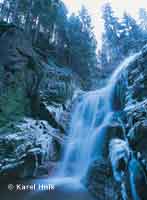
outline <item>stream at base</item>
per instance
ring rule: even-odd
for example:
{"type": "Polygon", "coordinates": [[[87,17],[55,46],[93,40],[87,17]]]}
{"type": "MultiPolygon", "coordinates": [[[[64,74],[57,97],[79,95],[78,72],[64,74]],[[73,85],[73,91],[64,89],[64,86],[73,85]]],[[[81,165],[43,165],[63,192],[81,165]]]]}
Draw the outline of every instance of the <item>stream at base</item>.
{"type": "Polygon", "coordinates": [[[46,190],[42,191],[38,190],[32,191],[24,191],[26,192],[20,191],[12,191],[8,190],[8,184],[10,184],[10,183],[5,183],[0,184],[1,189],[0,192],[0,196],[4,198],[3,199],[7,200],[11,199],[12,200],[96,200],[87,190],[80,182],[75,179],[69,178],[55,179],[51,179],[43,178],[45,179],[41,179],[26,181],[14,181],[16,182],[11,181],[11,185],[12,184],[14,185],[18,184],[31,185],[35,184],[36,186],[39,184],[46,186],[49,184],[55,185],[55,189],[51,191],[46,190]]]}

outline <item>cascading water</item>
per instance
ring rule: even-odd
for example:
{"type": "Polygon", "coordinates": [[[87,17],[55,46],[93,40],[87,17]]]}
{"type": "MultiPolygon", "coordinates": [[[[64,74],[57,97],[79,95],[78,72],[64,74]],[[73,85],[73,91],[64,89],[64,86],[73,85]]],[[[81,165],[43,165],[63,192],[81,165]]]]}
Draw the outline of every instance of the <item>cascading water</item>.
{"type": "Polygon", "coordinates": [[[83,96],[81,101],[77,103],[72,118],[70,126],[69,137],[70,138],[66,146],[61,163],[60,168],[57,173],[60,177],[75,177],[79,179],[83,178],[86,174],[89,167],[92,161],[97,157],[102,156],[102,147],[104,131],[104,127],[109,123],[112,117],[113,111],[111,103],[112,99],[113,92],[118,79],[124,69],[133,61],[134,61],[139,54],[134,54],[126,59],[116,70],[113,74],[108,82],[107,86],[99,90],[90,92],[84,95],[83,96]]]}

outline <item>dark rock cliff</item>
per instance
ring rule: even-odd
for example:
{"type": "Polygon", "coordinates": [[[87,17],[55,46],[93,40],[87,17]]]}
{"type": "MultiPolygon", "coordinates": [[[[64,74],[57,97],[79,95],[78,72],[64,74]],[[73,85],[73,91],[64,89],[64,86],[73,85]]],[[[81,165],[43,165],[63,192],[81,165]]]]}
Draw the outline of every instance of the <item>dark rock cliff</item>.
{"type": "Polygon", "coordinates": [[[147,130],[147,78],[147,47],[144,47],[142,51],[141,56],[135,62],[134,64],[129,67],[128,72],[127,78],[128,80],[128,84],[126,94],[125,108],[124,110],[126,114],[128,134],[127,133],[130,143],[130,144],[134,150],[141,152],[142,156],[146,159],[147,159],[147,149],[145,148],[147,139],[147,135],[145,134],[147,130]]]}
{"type": "Polygon", "coordinates": [[[28,38],[26,37],[24,32],[13,25],[4,23],[0,23],[0,28],[0,159],[0,175],[10,175],[16,177],[34,176],[39,173],[48,174],[49,169],[44,167],[46,162],[58,160],[60,151],[63,141],[63,137],[66,131],[67,121],[69,109],[74,92],[78,84],[78,78],[76,78],[72,71],[67,68],[60,66],[58,66],[49,58],[45,61],[40,54],[35,51],[28,38]],[[39,172],[35,171],[41,168],[39,172]]]}

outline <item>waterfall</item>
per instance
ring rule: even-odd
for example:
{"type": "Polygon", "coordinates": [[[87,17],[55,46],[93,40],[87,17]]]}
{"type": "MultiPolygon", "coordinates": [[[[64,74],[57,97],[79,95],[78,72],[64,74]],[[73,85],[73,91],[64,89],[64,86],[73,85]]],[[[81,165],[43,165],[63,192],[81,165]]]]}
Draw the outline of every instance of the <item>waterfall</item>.
{"type": "Polygon", "coordinates": [[[118,66],[118,67],[112,75],[109,80],[107,86],[101,89],[94,91],[89,92],[83,95],[80,101],[75,106],[74,112],[73,112],[70,126],[69,135],[69,141],[68,141],[64,151],[62,160],[58,170],[57,174],[62,177],[75,177],[79,179],[79,180],[85,176],[89,167],[93,160],[101,156],[102,156],[102,149],[103,137],[105,132],[105,128],[107,124],[111,122],[113,111],[111,103],[113,92],[116,84],[122,72],[130,63],[134,61],[139,54],[137,53],[125,59],[123,63],[118,66]]]}

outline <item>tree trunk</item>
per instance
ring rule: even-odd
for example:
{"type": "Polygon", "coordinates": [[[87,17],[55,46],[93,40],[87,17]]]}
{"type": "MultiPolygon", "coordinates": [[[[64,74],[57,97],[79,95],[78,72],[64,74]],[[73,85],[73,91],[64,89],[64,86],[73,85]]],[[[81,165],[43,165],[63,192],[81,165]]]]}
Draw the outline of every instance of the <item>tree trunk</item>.
{"type": "Polygon", "coordinates": [[[38,20],[35,32],[33,43],[35,44],[37,42],[39,33],[40,31],[40,17],[38,15],[38,20]]]}
{"type": "Polygon", "coordinates": [[[18,25],[19,21],[18,17],[19,15],[19,6],[20,0],[16,0],[15,2],[14,11],[13,9],[12,19],[14,24],[18,25]]]}
{"type": "Polygon", "coordinates": [[[32,20],[32,16],[31,9],[32,11],[33,2],[34,1],[30,0],[28,6],[26,17],[25,26],[25,31],[28,36],[31,32],[32,28],[32,26],[31,28],[32,20]]]}

